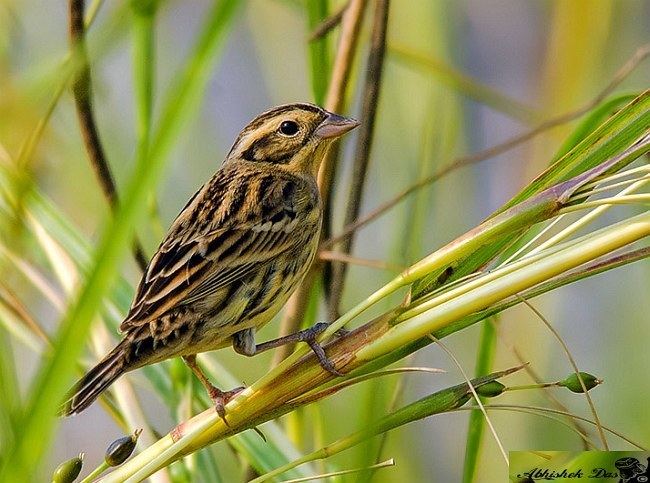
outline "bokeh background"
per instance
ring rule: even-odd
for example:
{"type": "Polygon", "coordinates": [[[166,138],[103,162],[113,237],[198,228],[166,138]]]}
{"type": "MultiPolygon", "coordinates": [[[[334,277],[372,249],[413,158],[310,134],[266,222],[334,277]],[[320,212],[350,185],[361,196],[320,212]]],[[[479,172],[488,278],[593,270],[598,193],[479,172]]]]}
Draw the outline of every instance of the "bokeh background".
{"type": "MultiPolygon", "coordinates": [[[[363,214],[455,157],[490,147],[551,117],[581,107],[609,83],[619,67],[649,38],[650,1],[394,0],[390,8],[389,42],[374,142],[362,208],[363,214]],[[502,96],[494,102],[459,83],[455,73],[502,96]]],[[[241,3],[197,115],[185,127],[175,147],[156,198],[160,220],[150,218],[137,232],[151,254],[167,226],[194,191],[216,170],[239,130],[257,113],[279,103],[314,100],[310,84],[307,36],[309,31],[303,0],[253,0],[241,3]]],[[[560,332],[581,368],[606,380],[592,395],[603,422],[645,445],[650,444],[648,369],[650,365],[650,266],[645,261],[587,280],[533,301],[560,332]]],[[[455,172],[410,198],[359,232],[353,254],[405,266],[476,225],[543,169],[573,126],[569,123],[497,157],[455,172]]],[[[0,146],[13,156],[42,115],[54,89],[57,68],[68,51],[66,2],[0,0],[0,146]]],[[[90,240],[97,240],[109,212],[86,158],[69,92],[58,104],[29,168],[38,186],[90,240]]],[[[120,188],[131,173],[136,145],[129,19],[121,18],[107,48],[95,48],[92,29],[89,36],[96,114],[108,158],[120,188]]],[[[373,481],[461,481],[468,413],[459,413],[431,418],[389,434],[383,456],[395,458],[398,466],[375,473],[373,481]]],[[[514,345],[543,377],[552,382],[572,372],[556,340],[529,310],[520,306],[502,314],[495,368],[514,365],[514,345]]],[[[156,27],[156,98],[168,89],[191,48],[211,1],[169,1],[160,6],[156,27]]],[[[328,424],[291,434],[300,447],[312,448],[315,434],[326,443],[384,412],[392,397],[396,382],[385,379],[338,394],[317,409],[328,424]]],[[[42,477],[61,461],[83,450],[89,462],[99,462],[108,443],[123,433],[97,403],[82,415],[61,422],[42,477]]],[[[506,449],[580,449],[579,439],[562,425],[528,415],[498,412],[491,417],[506,449]]],[[[446,354],[432,345],[416,354],[413,365],[444,368],[447,375],[409,375],[400,394],[401,401],[410,401],[463,379],[446,354]]],[[[8,271],[2,275],[48,333],[55,331],[60,316],[19,274],[8,271]]],[[[392,271],[351,266],[342,305],[344,311],[390,279],[392,271]]],[[[270,363],[270,353],[248,359],[225,350],[213,355],[242,381],[251,382],[263,374],[270,363]]],[[[153,394],[143,374],[130,374],[153,426],[163,435],[172,426],[174,417],[153,394]]],[[[506,469],[491,435],[484,435],[478,481],[505,481],[506,469]]],[[[446,340],[468,373],[473,370],[480,327],[470,328],[446,340]]],[[[345,114],[358,115],[358,92],[364,76],[369,30],[365,22],[345,114]]],[[[41,358],[18,340],[11,341],[24,392],[41,358]]],[[[241,478],[241,463],[224,442],[213,446],[225,482],[241,478]]],[[[340,455],[335,461],[343,468],[359,467],[376,447],[376,441],[340,455]]],[[[623,93],[648,88],[650,62],[642,63],[618,89],[623,93]]],[[[343,195],[349,184],[353,135],[347,138],[336,190],[343,195]]],[[[544,395],[535,390],[507,396],[507,402],[548,406],[544,395]]],[[[104,3],[93,28],[113,20],[123,1],[104,3]]],[[[558,391],[557,396],[574,411],[588,416],[584,398],[558,391]]],[[[344,195],[336,198],[333,233],[342,227],[344,195]]],[[[134,285],[138,271],[129,259],[121,272],[134,285]]],[[[32,259],[33,242],[16,240],[25,259],[32,259]]],[[[278,324],[269,324],[261,338],[274,337],[278,324]]],[[[300,416],[308,421],[315,419],[316,410],[305,409],[300,416]]],[[[622,207],[604,218],[604,223],[621,217],[622,207]]],[[[609,444],[616,449],[630,448],[612,437],[609,444]]],[[[336,32],[332,33],[330,48],[336,47],[336,32]]],[[[343,2],[331,2],[332,11],[343,2]]],[[[62,293],[52,276],[52,286],[62,293]]]]}

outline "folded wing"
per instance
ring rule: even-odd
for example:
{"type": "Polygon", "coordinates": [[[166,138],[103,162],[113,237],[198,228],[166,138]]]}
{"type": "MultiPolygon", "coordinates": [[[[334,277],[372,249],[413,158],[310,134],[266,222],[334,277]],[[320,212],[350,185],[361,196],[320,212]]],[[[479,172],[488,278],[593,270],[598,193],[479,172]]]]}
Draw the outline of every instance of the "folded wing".
{"type": "Polygon", "coordinates": [[[291,235],[299,221],[300,206],[304,200],[304,194],[292,178],[249,176],[228,177],[228,170],[223,169],[193,197],[174,222],[167,237],[151,260],[137,290],[131,309],[120,329],[125,332],[158,319],[172,308],[197,301],[238,280],[244,278],[281,253],[296,248],[296,237],[291,235]]]}

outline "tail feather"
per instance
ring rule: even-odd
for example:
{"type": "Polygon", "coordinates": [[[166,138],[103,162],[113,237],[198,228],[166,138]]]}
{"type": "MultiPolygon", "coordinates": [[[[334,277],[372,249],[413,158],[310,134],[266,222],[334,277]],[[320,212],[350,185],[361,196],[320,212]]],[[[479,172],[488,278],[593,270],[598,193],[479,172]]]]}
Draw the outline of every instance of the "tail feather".
{"type": "Polygon", "coordinates": [[[125,354],[125,345],[127,341],[123,340],[101,361],[84,376],[74,385],[60,409],[59,414],[63,416],[68,416],[79,413],[89,406],[92,402],[118,378],[127,370],[125,354]]]}

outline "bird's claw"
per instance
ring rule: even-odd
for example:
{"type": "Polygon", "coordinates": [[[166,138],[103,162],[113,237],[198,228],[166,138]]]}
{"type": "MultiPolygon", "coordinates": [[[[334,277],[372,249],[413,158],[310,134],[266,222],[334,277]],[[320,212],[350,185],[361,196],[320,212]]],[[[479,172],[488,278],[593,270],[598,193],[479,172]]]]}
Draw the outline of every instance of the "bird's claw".
{"type": "Polygon", "coordinates": [[[337,370],[334,363],[327,356],[323,348],[316,339],[318,335],[325,331],[330,324],[322,322],[314,324],[311,328],[307,329],[303,332],[304,336],[304,340],[310,347],[318,359],[322,368],[334,375],[338,377],[344,376],[345,375],[337,370]]]}
{"type": "Polygon", "coordinates": [[[246,388],[242,386],[228,391],[223,391],[213,386],[209,391],[209,396],[213,403],[216,411],[219,416],[228,427],[229,425],[226,419],[225,405],[238,394],[246,388]]]}

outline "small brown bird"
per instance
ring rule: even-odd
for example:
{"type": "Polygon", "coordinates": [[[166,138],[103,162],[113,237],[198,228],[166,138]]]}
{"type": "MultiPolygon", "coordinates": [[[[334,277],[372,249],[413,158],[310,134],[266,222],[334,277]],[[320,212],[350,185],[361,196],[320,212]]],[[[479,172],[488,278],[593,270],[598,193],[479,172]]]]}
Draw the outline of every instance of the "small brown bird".
{"type": "Polygon", "coordinates": [[[151,260],[137,289],[130,311],[120,327],[125,337],[112,351],[77,383],[61,411],[65,416],[78,413],[87,407],[122,374],[137,368],[181,355],[207,389],[220,415],[224,414],[223,406],[238,390],[223,392],[211,384],[196,364],[195,354],[232,345],[236,352],[249,356],[289,342],[302,341],[308,342],[326,370],[337,372],[314,338],[327,326],[323,323],[297,333],[261,344],[255,343],[255,331],[268,322],[281,308],[307,272],[316,254],[322,219],[322,208],[316,178],[320,164],[332,141],[359,125],[357,121],[328,112],[314,105],[301,103],[279,106],[261,114],[249,123],[239,135],[220,169],[189,201],[172,224],[168,234],[151,260]]]}

